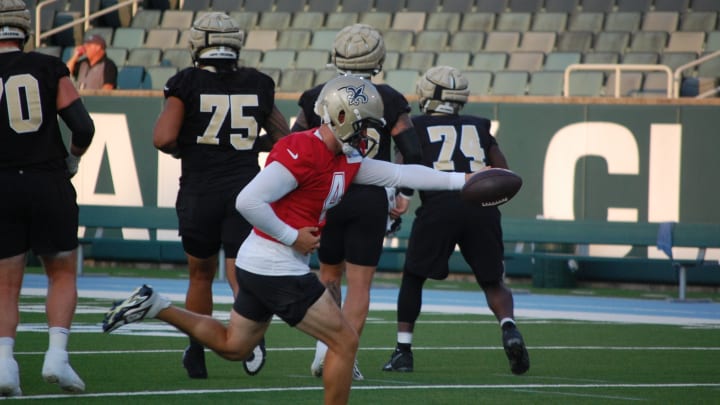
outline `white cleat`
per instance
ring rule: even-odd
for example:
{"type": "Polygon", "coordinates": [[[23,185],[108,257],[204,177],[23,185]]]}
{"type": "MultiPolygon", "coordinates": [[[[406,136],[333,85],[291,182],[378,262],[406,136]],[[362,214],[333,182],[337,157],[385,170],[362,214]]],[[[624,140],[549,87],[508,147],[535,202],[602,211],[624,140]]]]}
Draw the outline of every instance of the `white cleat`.
{"type": "Polygon", "coordinates": [[[14,358],[9,358],[0,360],[0,397],[10,397],[21,396],[22,392],[20,388],[19,373],[18,364],[14,358]]]}
{"type": "Polygon", "coordinates": [[[352,373],[352,377],[354,381],[362,381],[365,379],[363,375],[359,369],[357,360],[355,360],[353,367],[352,373]]]}
{"type": "Polygon", "coordinates": [[[324,359],[322,358],[315,358],[312,363],[311,366],[311,374],[315,377],[322,377],[323,371],[324,359]]]}
{"type": "Polygon", "coordinates": [[[42,370],[42,376],[45,381],[49,383],[57,383],[64,391],[72,393],[81,393],[85,391],[85,384],[69,364],[68,352],[59,350],[50,350],[46,352],[42,370]]]}

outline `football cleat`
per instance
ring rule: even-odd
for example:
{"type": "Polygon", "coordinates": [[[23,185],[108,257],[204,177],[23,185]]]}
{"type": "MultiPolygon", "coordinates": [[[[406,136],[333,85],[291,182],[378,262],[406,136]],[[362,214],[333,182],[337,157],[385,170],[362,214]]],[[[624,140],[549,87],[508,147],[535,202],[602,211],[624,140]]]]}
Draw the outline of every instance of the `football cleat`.
{"type": "Polygon", "coordinates": [[[254,348],[252,353],[249,358],[243,361],[243,368],[247,374],[253,376],[259,373],[265,364],[266,356],[265,339],[263,337],[259,344],[254,348]]]}
{"type": "Polygon", "coordinates": [[[9,358],[5,359],[0,359],[0,397],[8,397],[21,396],[22,392],[20,388],[19,371],[18,364],[14,358],[9,358]]]}
{"type": "Polygon", "coordinates": [[[502,338],[504,350],[509,361],[510,367],[513,374],[519,375],[523,374],[529,370],[530,366],[529,356],[522,336],[516,327],[503,330],[502,338]]]}
{"type": "Polygon", "coordinates": [[[413,356],[412,351],[402,351],[396,348],[391,357],[389,361],[383,366],[382,371],[389,371],[412,372],[413,370],[413,356]]]}
{"type": "Polygon", "coordinates": [[[81,393],[85,391],[85,384],[69,364],[68,352],[60,350],[48,350],[45,355],[42,371],[42,376],[45,381],[49,383],[57,383],[64,391],[74,393],[81,393]]]}
{"type": "Polygon", "coordinates": [[[312,363],[311,366],[311,374],[315,377],[322,377],[323,371],[324,362],[324,358],[315,358],[312,363]]]}
{"type": "Polygon", "coordinates": [[[354,381],[362,381],[365,379],[363,375],[359,369],[357,360],[355,360],[352,371],[352,377],[354,381]]]}
{"type": "Polygon", "coordinates": [[[154,292],[151,286],[145,284],[136,289],[128,298],[123,301],[117,302],[105,315],[102,326],[105,333],[108,333],[126,324],[138,322],[146,318],[153,318],[162,310],[170,306],[171,302],[167,299],[154,292]]]}
{"type": "Polygon", "coordinates": [[[192,343],[184,350],[182,361],[183,366],[186,370],[189,378],[196,379],[204,379],[208,378],[208,375],[205,362],[205,353],[203,345],[192,343]]]}

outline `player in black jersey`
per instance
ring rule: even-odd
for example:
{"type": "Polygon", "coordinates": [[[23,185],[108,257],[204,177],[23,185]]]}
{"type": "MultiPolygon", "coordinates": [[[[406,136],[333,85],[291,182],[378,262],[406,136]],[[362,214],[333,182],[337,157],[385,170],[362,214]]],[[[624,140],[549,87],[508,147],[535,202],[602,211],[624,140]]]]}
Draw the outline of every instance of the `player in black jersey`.
{"type": "Polygon", "coordinates": [[[34,52],[25,53],[21,50],[31,35],[30,14],[22,0],[0,0],[0,187],[2,194],[0,201],[0,396],[22,395],[18,366],[13,353],[19,317],[19,298],[28,250],[40,259],[48,278],[46,309],[49,332],[49,342],[41,373],[45,381],[58,384],[67,392],[84,392],[85,384],[69,364],[67,345],[69,333],[77,302],[76,271],[78,239],[78,209],[75,190],[70,179],[77,171],[80,158],[91,143],[94,133],[94,125],[70,78],[68,69],[60,59],[34,52]],[[62,138],[57,118],[59,114],[72,133],[69,154],[62,138]]]}
{"type": "MultiPolygon", "coordinates": [[[[235,296],[238,291],[234,263],[239,247],[251,230],[251,225],[235,210],[235,197],[259,171],[258,152],[269,149],[275,140],[289,133],[287,121],[274,104],[275,84],[271,78],[255,69],[238,66],[238,57],[243,41],[243,30],[225,13],[213,12],[202,16],[194,23],[190,33],[190,45],[195,67],[185,68],[167,81],[164,91],[166,102],[155,126],[153,138],[155,147],[182,160],[182,172],[176,206],[179,222],[179,231],[189,266],[189,285],[185,303],[187,310],[211,316],[213,306],[212,287],[218,263],[218,253],[221,246],[224,252],[227,278],[235,296]],[[268,136],[259,137],[260,128],[267,130],[268,136]]],[[[203,346],[192,340],[182,358],[190,378],[207,378],[203,346]]],[[[244,363],[245,370],[252,375],[256,374],[264,363],[264,344],[254,350],[255,355],[244,363]]]]}
{"type": "MultiPolygon", "coordinates": [[[[342,306],[343,314],[360,335],[363,329],[369,308],[369,293],[371,284],[379,259],[388,224],[388,214],[394,221],[407,211],[413,190],[402,190],[397,199],[393,189],[390,196],[397,202],[394,207],[388,205],[388,192],[382,187],[353,184],[347,191],[340,204],[329,210],[318,253],[320,264],[320,279],[332,293],[338,305],[341,306],[341,282],[344,269],[347,279],[347,295],[342,306]]],[[[401,154],[405,163],[420,163],[420,151],[409,114],[411,108],[403,95],[387,84],[377,84],[376,87],[382,97],[385,108],[384,117],[387,123],[386,128],[367,131],[371,139],[368,157],[392,162],[393,150],[391,140],[395,143],[401,154]]],[[[356,24],[344,28],[338,32],[334,42],[333,62],[341,75],[352,75],[369,80],[381,71],[385,55],[385,46],[381,34],[370,25],[356,24]]],[[[292,131],[303,130],[320,126],[321,120],[314,112],[314,104],[323,85],[319,85],[303,93],[298,103],[301,108],[292,131]]],[[[318,377],[322,375],[322,365],[327,347],[318,340],[314,361],[311,366],[311,373],[318,377]]],[[[359,381],[364,379],[356,363],[353,372],[353,378],[359,381]]]]}
{"type": "MultiPolygon", "coordinates": [[[[423,284],[429,278],[440,280],[448,277],[448,260],[457,245],[484,292],[489,307],[500,323],[504,348],[514,374],[524,374],[529,368],[529,357],[522,337],[515,324],[512,292],[504,284],[503,245],[500,210],[496,207],[479,208],[463,201],[457,191],[420,191],[421,206],[416,212],[409,241],[398,300],[398,337],[397,346],[389,361],[382,368],[386,371],[413,371],[413,357],[411,348],[414,325],[421,311],[423,284]]],[[[490,121],[484,118],[459,114],[469,95],[468,81],[457,69],[447,66],[438,66],[428,70],[418,82],[417,91],[422,115],[412,117],[422,149],[422,163],[438,170],[469,173],[480,170],[486,166],[508,168],[507,162],[494,137],[490,135],[490,121]]]]}

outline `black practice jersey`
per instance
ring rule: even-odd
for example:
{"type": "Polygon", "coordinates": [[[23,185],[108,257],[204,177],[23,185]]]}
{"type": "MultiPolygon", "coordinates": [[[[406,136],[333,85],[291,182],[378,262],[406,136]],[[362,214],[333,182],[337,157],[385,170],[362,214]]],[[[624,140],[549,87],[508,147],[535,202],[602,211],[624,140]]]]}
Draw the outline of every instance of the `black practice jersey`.
{"type": "MultiPolygon", "coordinates": [[[[470,173],[479,170],[488,165],[486,157],[491,146],[497,144],[495,139],[489,132],[491,122],[484,118],[466,115],[419,115],[412,118],[422,151],[422,164],[441,171],[470,173]]],[[[456,192],[434,191],[420,191],[421,200],[437,195],[456,192]]]]}
{"type": "MultiPolygon", "coordinates": [[[[387,84],[377,84],[376,87],[383,101],[384,107],[384,118],[386,121],[386,127],[382,129],[368,129],[368,136],[375,139],[377,143],[375,147],[368,155],[369,158],[387,161],[392,161],[393,154],[391,148],[391,130],[397,122],[399,117],[404,113],[409,113],[411,108],[403,95],[387,84]]],[[[323,85],[319,85],[304,92],[301,96],[298,103],[303,112],[308,124],[308,128],[314,128],[321,125],[320,117],[315,114],[314,107],[316,100],[322,89],[323,85]]]]}
{"type": "Polygon", "coordinates": [[[58,124],[56,104],[59,80],[64,76],[69,76],[69,71],[63,62],[58,58],[34,52],[28,53],[14,51],[0,54],[0,169],[13,168],[35,170],[66,170],[64,159],[67,153],[58,124]]]}
{"type": "Polygon", "coordinates": [[[252,68],[240,68],[236,71],[217,73],[195,67],[184,69],[168,80],[164,91],[165,97],[176,97],[183,101],[185,111],[184,120],[178,138],[178,143],[182,160],[182,170],[181,185],[207,190],[220,189],[237,186],[238,181],[247,182],[259,172],[257,148],[255,144],[261,128],[265,126],[274,106],[275,84],[270,77],[252,68]]]}

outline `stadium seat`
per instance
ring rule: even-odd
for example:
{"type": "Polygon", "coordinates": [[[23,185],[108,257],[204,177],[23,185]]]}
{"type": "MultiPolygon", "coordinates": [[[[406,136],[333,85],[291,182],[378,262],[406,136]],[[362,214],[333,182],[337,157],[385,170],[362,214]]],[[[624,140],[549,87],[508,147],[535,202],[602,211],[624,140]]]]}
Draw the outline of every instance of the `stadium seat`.
{"type": "Polygon", "coordinates": [[[530,29],[532,18],[532,13],[509,12],[499,14],[496,20],[495,31],[514,32],[514,31],[523,32],[529,31],[530,29]]]}
{"type": "Polygon", "coordinates": [[[178,29],[155,28],[148,30],[145,41],[143,45],[144,47],[155,48],[168,48],[173,47],[176,45],[179,35],[178,29]]]}
{"type": "Polygon", "coordinates": [[[479,31],[487,32],[495,30],[494,29],[496,17],[495,13],[479,12],[474,13],[464,14],[461,21],[460,31],[479,31]]]}
{"type": "Polygon", "coordinates": [[[564,71],[569,65],[581,63],[582,58],[582,54],[579,52],[551,52],[546,55],[545,62],[543,66],[543,70],[552,71],[564,71]]]}
{"type": "Polygon", "coordinates": [[[334,68],[325,68],[316,70],[313,86],[316,86],[325,83],[331,79],[337,76],[337,70],[334,68]]]}
{"type": "Polygon", "coordinates": [[[554,49],[557,36],[557,32],[544,32],[532,31],[530,32],[526,32],[522,34],[520,45],[518,48],[519,51],[537,51],[546,53],[550,52],[554,49]]]}
{"type": "Polygon", "coordinates": [[[163,89],[168,80],[178,72],[178,68],[171,66],[155,66],[153,67],[149,67],[145,69],[145,75],[143,79],[143,89],[161,90],[163,89]]]}
{"type": "Polygon", "coordinates": [[[624,53],[629,44],[631,35],[630,32],[624,31],[603,31],[596,35],[593,49],[598,52],[615,52],[624,53]]]}
{"type": "Polygon", "coordinates": [[[583,12],[593,12],[608,13],[613,11],[615,0],[582,0],[581,3],[583,12]]]}
{"type": "Polygon", "coordinates": [[[542,10],[544,0],[510,0],[508,5],[509,9],[513,12],[519,12],[536,13],[542,10]]]}
{"type": "Polygon", "coordinates": [[[277,48],[277,44],[278,30],[268,30],[254,29],[246,32],[244,48],[247,49],[255,49],[264,51],[277,48]]]}
{"type": "Polygon", "coordinates": [[[59,58],[61,58],[62,52],[63,47],[59,46],[41,46],[39,47],[34,49],[34,52],[52,56],[59,58]]]}
{"type": "Polygon", "coordinates": [[[243,9],[243,0],[212,0],[211,6],[212,10],[217,11],[222,11],[227,13],[230,15],[234,12],[241,12],[243,9]]]}
{"type": "Polygon", "coordinates": [[[192,25],[194,15],[193,11],[187,10],[165,10],[163,13],[160,25],[161,28],[173,28],[181,30],[185,30],[189,29],[192,25]]]}
{"type": "Polygon", "coordinates": [[[586,71],[576,71],[569,75],[569,96],[601,96],[604,82],[604,72],[586,71]]]}
{"type": "Polygon", "coordinates": [[[697,32],[679,31],[677,32],[672,32],[670,35],[667,46],[664,50],[664,52],[693,52],[697,54],[701,53],[703,50],[705,42],[705,32],[697,32]]]}
{"type": "Polygon", "coordinates": [[[291,24],[291,28],[296,29],[305,29],[312,30],[320,28],[324,26],[325,17],[325,13],[321,12],[295,12],[293,16],[291,24]]]}
{"type": "Polygon", "coordinates": [[[260,67],[265,68],[274,68],[285,69],[294,67],[294,65],[296,54],[295,50],[285,49],[272,49],[264,51],[264,52],[260,67]]]}
{"type": "Polygon", "coordinates": [[[248,31],[256,29],[259,21],[260,15],[258,12],[242,11],[233,11],[229,13],[230,17],[237,22],[240,27],[247,33],[248,31]]]}
{"type": "MultiPolygon", "coordinates": [[[[689,8],[689,4],[690,0],[655,0],[654,5],[654,11],[676,11],[680,12],[685,11],[689,8]]],[[[697,9],[692,11],[698,11],[697,9]]]]}
{"type": "Polygon", "coordinates": [[[441,0],[407,0],[404,8],[408,11],[430,13],[437,12],[440,7],[441,0]]]}
{"type": "Polygon", "coordinates": [[[161,48],[135,48],[129,50],[127,59],[126,64],[129,65],[141,66],[148,68],[152,66],[156,66],[160,65],[160,63],[162,52],[161,48]]]}
{"type": "Polygon", "coordinates": [[[507,0],[483,0],[476,3],[476,11],[479,12],[502,13],[507,11],[507,0]]]}
{"type": "Polygon", "coordinates": [[[286,29],[279,32],[277,47],[281,49],[293,49],[297,50],[309,48],[312,38],[312,31],[309,29],[286,29]]]}
{"type": "Polygon", "coordinates": [[[107,47],[105,51],[106,51],[106,56],[114,62],[118,68],[126,64],[128,52],[127,48],[113,47],[107,47]]]}
{"type": "Polygon", "coordinates": [[[591,49],[593,38],[593,33],[588,31],[567,31],[560,34],[557,41],[556,48],[557,51],[563,51],[586,52],[591,49]]]}
{"type": "Polygon", "coordinates": [[[339,30],[335,29],[320,29],[313,32],[310,48],[313,49],[329,50],[333,48],[334,41],[337,34],[339,30]]]}
{"type": "Polygon", "coordinates": [[[442,12],[465,13],[472,11],[472,8],[476,0],[443,0],[442,5],[442,12]]]}
{"type": "Polygon", "coordinates": [[[305,1],[291,0],[275,0],[275,11],[295,13],[299,13],[304,12],[306,3],[305,1]]]}
{"type": "MultiPolygon", "coordinates": [[[[375,2],[375,7],[376,11],[394,13],[401,11],[405,5],[405,0],[382,0],[375,2]]],[[[319,0],[317,1],[323,1],[319,0]]]]}
{"type": "Polygon", "coordinates": [[[680,16],[680,31],[698,31],[709,32],[715,30],[717,22],[717,13],[713,12],[699,12],[694,11],[690,12],[683,12],[680,16]]]}
{"type": "Polygon", "coordinates": [[[577,11],[578,9],[579,0],[546,0],[545,5],[545,12],[552,12],[573,13],[577,11]]]}
{"type": "Polygon", "coordinates": [[[470,59],[471,53],[465,52],[445,51],[447,52],[438,52],[436,59],[436,65],[441,66],[451,66],[456,68],[462,71],[466,70],[470,64],[470,59]]]}
{"type": "MultiPolygon", "coordinates": [[[[715,57],[717,58],[710,59],[702,63],[697,66],[697,77],[708,77],[717,78],[720,71],[720,57],[715,57]]],[[[709,53],[706,53],[701,56],[704,56],[709,53]]]]}
{"type": "Polygon", "coordinates": [[[291,12],[263,12],[260,14],[260,18],[258,22],[258,28],[263,29],[276,29],[279,31],[289,28],[292,16],[291,12]]]}
{"type": "Polygon", "coordinates": [[[243,8],[244,11],[249,11],[263,13],[261,12],[271,11],[274,5],[274,1],[270,0],[271,1],[265,0],[245,0],[243,8]]]}
{"type": "Polygon", "coordinates": [[[259,68],[263,53],[261,50],[253,49],[247,49],[243,48],[240,53],[240,57],[239,57],[241,65],[246,67],[255,68],[259,68]]]}
{"type": "Polygon", "coordinates": [[[643,74],[642,72],[621,72],[620,76],[619,91],[618,95],[615,94],[615,85],[617,77],[614,71],[608,75],[604,92],[606,97],[636,97],[642,86],[643,74]]]}
{"type": "Polygon", "coordinates": [[[400,53],[395,51],[387,51],[385,59],[383,63],[383,69],[384,71],[396,69],[398,68],[400,59],[400,53]]]}
{"type": "Polygon", "coordinates": [[[543,52],[511,52],[509,55],[506,71],[519,71],[532,72],[541,70],[544,63],[544,58],[545,56],[543,52]]]}
{"type": "Polygon", "coordinates": [[[691,8],[695,11],[709,11],[720,12],[720,3],[716,0],[692,0],[691,8]]]}
{"type": "Polygon", "coordinates": [[[508,57],[509,59],[508,53],[504,52],[493,52],[483,51],[473,55],[471,66],[472,70],[495,72],[504,70],[506,68],[508,57]]]}
{"type": "Polygon", "coordinates": [[[312,87],[314,82],[315,70],[313,69],[284,69],[282,72],[277,90],[281,92],[302,92],[312,87]]]}
{"type": "Polygon", "coordinates": [[[499,71],[494,74],[492,89],[492,95],[513,95],[517,96],[526,94],[527,90],[527,85],[529,74],[528,72],[518,71],[499,71]]]}
{"type": "Polygon", "coordinates": [[[426,21],[425,28],[427,30],[446,30],[453,34],[460,29],[461,14],[454,12],[438,12],[428,14],[426,21]]]}
{"type": "Polygon", "coordinates": [[[420,76],[420,72],[416,70],[402,69],[396,69],[394,70],[385,71],[384,81],[401,93],[407,95],[414,94],[417,80],[420,76]]]}
{"type": "Polygon", "coordinates": [[[583,62],[587,64],[614,64],[619,63],[620,59],[620,54],[616,52],[586,52],[583,57],[583,62]]]}
{"type": "Polygon", "coordinates": [[[666,11],[666,12],[651,11],[646,13],[641,24],[641,29],[644,31],[660,31],[673,32],[677,30],[679,23],[679,13],[666,11]]]}
{"type": "Polygon", "coordinates": [[[191,55],[188,49],[180,49],[177,48],[173,49],[166,49],[162,55],[161,64],[173,66],[181,70],[188,67],[192,66],[193,64],[191,55]]]}
{"type": "Polygon", "coordinates": [[[622,64],[656,64],[659,59],[659,54],[654,52],[626,52],[622,57],[622,64]]]}
{"type": "Polygon", "coordinates": [[[609,13],[606,17],[604,27],[604,31],[621,31],[632,32],[639,29],[642,19],[642,14],[638,12],[615,12],[613,13],[609,13]]]}
{"type": "Polygon", "coordinates": [[[617,0],[617,12],[645,12],[651,9],[652,0],[617,0]]]}
{"type": "MultiPolygon", "coordinates": [[[[69,0],[67,7],[67,11],[77,12],[84,13],[85,7],[85,0],[69,0]]],[[[90,13],[96,13],[100,8],[100,0],[91,0],[89,3],[89,9],[90,13]]],[[[33,10],[34,8],[33,4],[27,4],[30,2],[26,1],[25,2],[29,10],[33,10]]]]}
{"type": "Polygon", "coordinates": [[[326,13],[332,13],[337,11],[339,6],[340,0],[308,0],[308,11],[318,11],[326,13]]]}
{"type": "Polygon", "coordinates": [[[539,13],[535,14],[533,20],[531,28],[532,31],[538,31],[561,32],[566,30],[568,18],[568,14],[563,12],[548,12],[544,13],[539,13]]]}
{"type": "Polygon", "coordinates": [[[330,63],[330,50],[308,49],[303,50],[298,50],[297,53],[295,63],[296,68],[304,68],[321,69],[325,68],[328,63],[330,63]]]}
{"type": "Polygon", "coordinates": [[[485,33],[481,31],[458,31],[451,36],[449,49],[453,51],[461,51],[473,53],[476,53],[483,49],[483,47],[485,40],[485,33]]]}
{"type": "Polygon", "coordinates": [[[539,71],[531,73],[528,85],[527,95],[536,96],[561,96],[563,91],[564,71],[539,71]]]}
{"type": "Polygon", "coordinates": [[[402,54],[399,65],[400,69],[408,69],[413,70],[424,71],[432,67],[435,61],[436,56],[435,52],[427,51],[416,51],[414,52],[407,52],[402,54]]]}
{"type": "Polygon", "coordinates": [[[143,84],[144,72],[144,67],[140,66],[131,66],[127,65],[125,66],[119,66],[118,69],[117,85],[117,89],[142,89],[143,84]]]}
{"type": "Polygon", "coordinates": [[[414,31],[408,30],[390,30],[383,33],[383,38],[385,43],[386,49],[392,51],[405,52],[410,51],[413,44],[415,35],[414,31]]]}
{"type": "Polygon", "coordinates": [[[130,27],[148,29],[156,28],[159,26],[162,14],[162,10],[150,9],[139,9],[131,21],[130,27]]]}
{"type": "Polygon", "coordinates": [[[668,36],[668,32],[664,31],[638,31],[633,33],[629,50],[635,52],[661,52],[666,47],[668,36]]]}
{"type": "Polygon", "coordinates": [[[187,49],[189,46],[189,38],[190,30],[182,30],[184,31],[180,31],[180,35],[178,41],[175,46],[174,48],[178,48],[187,49]]]}
{"type": "Polygon", "coordinates": [[[358,22],[370,25],[380,31],[389,30],[391,26],[392,20],[392,13],[386,12],[375,11],[373,12],[367,12],[361,13],[358,22]]]}
{"type": "Polygon", "coordinates": [[[462,73],[467,79],[469,83],[469,87],[472,95],[480,95],[480,96],[489,94],[493,76],[493,73],[488,71],[469,70],[462,73]]]}
{"type": "Polygon", "coordinates": [[[374,0],[343,0],[341,4],[341,10],[343,13],[348,12],[358,13],[365,12],[371,10],[373,6],[374,0]]]}
{"type": "Polygon", "coordinates": [[[667,97],[667,90],[668,86],[667,79],[667,74],[663,72],[649,72],[644,75],[643,85],[641,91],[637,93],[637,96],[650,98],[659,97],[663,98],[667,97]]]}
{"type": "Polygon", "coordinates": [[[500,51],[511,52],[516,50],[519,44],[520,34],[519,32],[503,32],[491,31],[486,34],[486,39],[484,47],[485,51],[500,51]]]}
{"type": "Polygon", "coordinates": [[[274,82],[276,86],[278,85],[281,79],[282,70],[278,68],[259,68],[258,70],[263,73],[270,77],[274,82]]]}
{"type": "Polygon", "coordinates": [[[112,45],[113,47],[117,47],[131,49],[140,47],[144,44],[145,38],[145,29],[141,28],[123,27],[115,28],[112,45]]]}
{"type": "MultiPolygon", "coordinates": [[[[660,64],[668,66],[672,70],[674,70],[680,66],[692,62],[698,58],[698,53],[694,52],[664,52],[660,57],[660,64]]],[[[689,69],[685,71],[684,70],[683,75],[692,75],[696,69],[689,69]]]]}
{"type": "Polygon", "coordinates": [[[409,30],[416,33],[421,31],[424,29],[427,14],[423,12],[417,12],[401,11],[395,13],[391,25],[391,29],[396,31],[409,30]]]}
{"type": "Polygon", "coordinates": [[[183,0],[181,10],[189,10],[194,12],[201,11],[205,11],[210,9],[210,0],[183,0]]]}
{"type": "Polygon", "coordinates": [[[584,11],[571,15],[568,24],[568,31],[575,31],[573,32],[582,31],[588,31],[596,33],[602,30],[605,16],[605,14],[601,12],[586,12],[584,11]]]}
{"type": "Polygon", "coordinates": [[[429,51],[440,52],[445,50],[448,46],[450,35],[449,31],[439,30],[425,30],[416,34],[415,41],[415,51],[429,51]]]}
{"type": "Polygon", "coordinates": [[[357,23],[359,20],[359,12],[340,12],[328,14],[325,23],[325,29],[334,29],[338,30],[350,25],[357,23]]]}

